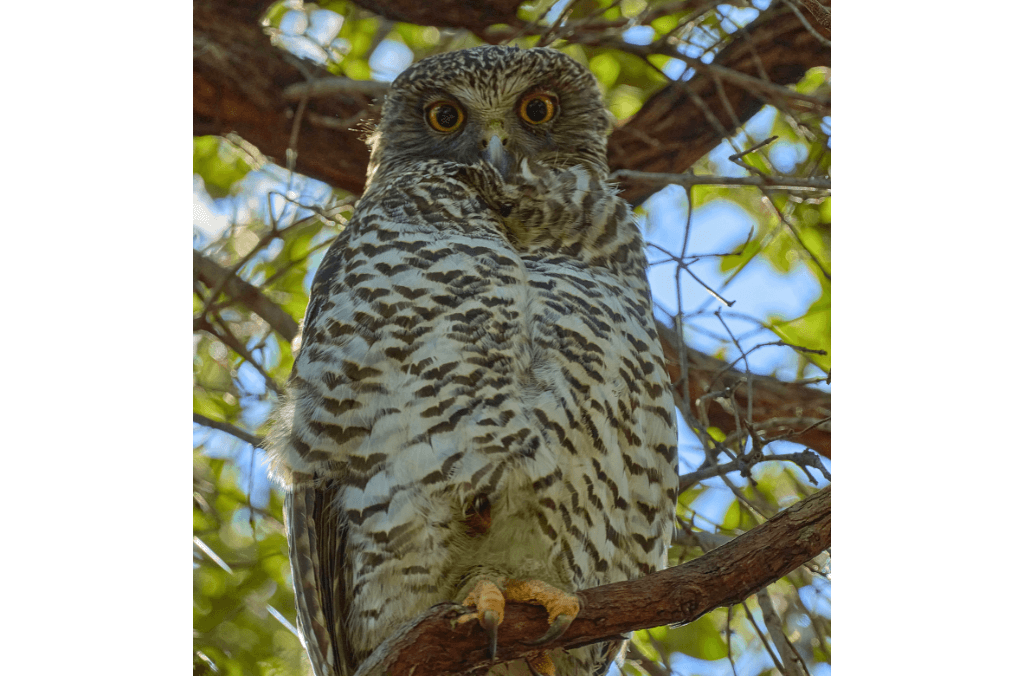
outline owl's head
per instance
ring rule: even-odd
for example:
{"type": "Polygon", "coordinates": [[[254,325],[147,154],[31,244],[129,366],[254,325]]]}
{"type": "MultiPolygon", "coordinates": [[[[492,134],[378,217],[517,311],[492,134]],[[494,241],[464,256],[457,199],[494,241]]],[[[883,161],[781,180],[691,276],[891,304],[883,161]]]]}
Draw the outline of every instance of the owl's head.
{"type": "Polygon", "coordinates": [[[594,76],[583,66],[562,52],[546,48],[524,50],[514,46],[484,46],[436,55],[416,63],[395,79],[384,103],[381,122],[369,140],[371,148],[368,182],[377,174],[406,169],[425,159],[444,159],[467,165],[489,160],[504,176],[524,158],[561,169],[581,164],[601,178],[608,174],[606,144],[612,117],[604,105],[594,76]]]}

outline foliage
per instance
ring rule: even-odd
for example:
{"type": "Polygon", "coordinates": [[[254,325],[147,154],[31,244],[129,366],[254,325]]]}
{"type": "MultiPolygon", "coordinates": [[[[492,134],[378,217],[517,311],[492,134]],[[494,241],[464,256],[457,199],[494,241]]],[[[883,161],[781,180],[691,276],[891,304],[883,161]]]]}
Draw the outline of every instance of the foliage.
{"type": "MultiPolygon", "coordinates": [[[[294,629],[295,613],[283,526],[281,493],[268,482],[265,455],[240,437],[265,435],[270,410],[292,366],[291,337],[273,329],[260,314],[216,286],[194,282],[194,527],[194,669],[196,673],[297,674],[309,672],[294,629]]],[[[715,185],[664,189],[636,210],[651,244],[652,282],[660,320],[671,325],[681,309],[686,343],[757,371],[791,379],[824,380],[830,369],[830,199],[825,191],[776,191],[715,185]],[[706,293],[705,285],[736,305],[727,306],[706,293]],[[779,342],[819,352],[759,345],[779,342]]],[[[194,231],[194,249],[254,287],[298,322],[304,311],[313,272],[357,198],[271,165],[240,138],[195,137],[194,166],[199,203],[208,213],[194,231]]],[[[688,625],[637,632],[623,671],[633,676],[662,676],[671,670],[724,674],[732,661],[738,674],[778,673],[764,613],[764,597],[769,599],[786,635],[813,674],[830,673],[830,585],[827,574],[815,565],[802,567],[768,588],[767,596],[713,612],[688,625]]],[[[575,3],[564,19],[601,25],[602,30],[580,30],[554,45],[591,66],[616,117],[624,121],[673,78],[693,72],[684,61],[662,54],[637,55],[619,48],[671,40],[681,55],[709,60],[737,29],[757,16],[757,9],[692,3],[593,0],[575,3]],[[646,21],[627,28],[625,20],[646,21]]],[[[694,482],[681,495],[677,512],[680,529],[670,555],[672,564],[690,560],[812,493],[826,475],[782,462],[761,462],[751,470],[694,482]]],[[[830,119],[815,112],[766,107],[738,133],[694,166],[694,173],[733,176],[828,176],[830,165],[830,119]],[[771,136],[779,140],[734,162],[728,159],[771,136]]],[[[333,50],[323,64],[329,71],[356,79],[395,74],[382,67],[385,55],[413,59],[482,42],[468,31],[390,22],[341,0],[320,4],[344,17],[340,30],[323,48],[333,50]]],[[[752,451],[753,439],[701,428],[684,415],[680,472],[702,469],[721,454],[723,463],[752,451]]],[[[540,23],[512,41],[527,47],[536,43],[565,3],[531,2],[520,5],[519,18],[540,23]]],[[[828,99],[830,71],[812,69],[792,90],[828,99]]],[[[278,30],[295,3],[276,3],[266,15],[267,30],[278,30]]],[[[765,446],[765,454],[801,450],[782,440],[765,446]]]]}

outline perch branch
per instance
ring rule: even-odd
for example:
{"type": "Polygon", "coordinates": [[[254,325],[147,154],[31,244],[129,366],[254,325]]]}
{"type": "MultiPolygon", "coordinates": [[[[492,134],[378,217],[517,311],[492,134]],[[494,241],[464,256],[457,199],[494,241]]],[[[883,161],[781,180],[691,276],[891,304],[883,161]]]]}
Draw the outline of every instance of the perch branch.
{"type": "MultiPolygon", "coordinates": [[[[761,525],[693,561],[636,580],[611,584],[578,592],[582,610],[565,634],[543,648],[571,648],[618,638],[630,631],[676,623],[691,622],[713,609],[736,604],[831,547],[830,486],[811,497],[779,513],[761,525]]],[[[362,664],[355,676],[436,676],[483,673],[495,664],[486,657],[488,638],[476,622],[453,625],[461,610],[456,604],[446,603],[435,606],[401,627],[362,664]]],[[[525,644],[547,630],[546,612],[538,607],[514,603],[507,606],[499,633],[498,662],[506,662],[539,652],[537,647],[525,644]]]]}

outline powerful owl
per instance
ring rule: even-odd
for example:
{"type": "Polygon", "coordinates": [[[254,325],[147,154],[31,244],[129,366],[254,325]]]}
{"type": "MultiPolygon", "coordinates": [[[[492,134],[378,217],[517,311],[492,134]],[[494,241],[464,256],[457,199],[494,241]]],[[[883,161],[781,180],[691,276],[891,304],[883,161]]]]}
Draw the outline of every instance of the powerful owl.
{"type": "MultiPolygon", "coordinates": [[[[285,513],[300,629],[316,675],[353,675],[362,661],[400,625],[438,602],[455,601],[488,632],[493,657],[506,601],[544,605],[551,625],[539,646],[563,632],[579,610],[575,591],[641,576],[665,566],[677,493],[675,415],[651,308],[642,238],[626,205],[607,182],[606,138],[611,122],[592,74],[558,50],[487,46],[432,56],[410,67],[393,82],[373,135],[366,191],[314,277],[299,351],[270,439],[275,474],[286,490],[285,513]]],[[[619,651],[621,641],[547,653],[492,668],[491,674],[600,675],[619,651]]]]}

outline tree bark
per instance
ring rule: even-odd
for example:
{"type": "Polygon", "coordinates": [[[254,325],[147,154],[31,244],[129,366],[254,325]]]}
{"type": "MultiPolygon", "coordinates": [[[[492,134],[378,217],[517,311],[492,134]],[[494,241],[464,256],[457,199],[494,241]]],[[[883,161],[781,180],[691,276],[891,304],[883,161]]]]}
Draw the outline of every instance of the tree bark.
{"type": "Polygon", "coordinates": [[[519,27],[523,23],[517,16],[517,8],[524,0],[493,0],[469,2],[462,0],[432,0],[428,3],[421,0],[350,0],[355,4],[384,17],[393,20],[420,25],[468,29],[482,39],[487,40],[486,33],[487,28],[495,24],[506,24],[513,27],[519,27]]]}
{"type": "MultiPolygon", "coordinates": [[[[632,581],[612,584],[578,592],[582,610],[565,634],[543,648],[571,648],[620,637],[629,631],[693,621],[713,609],[739,603],[831,546],[830,486],[778,514],[756,528],[690,562],[632,581]]],[[[460,614],[460,606],[442,603],[402,627],[376,650],[360,668],[355,676],[439,676],[455,673],[481,673],[494,664],[486,659],[486,637],[475,621],[455,626],[454,621],[460,614]]],[[[538,648],[524,643],[543,634],[547,628],[546,613],[540,607],[514,603],[506,606],[504,623],[500,626],[497,661],[506,662],[538,652],[538,648]]]]}

